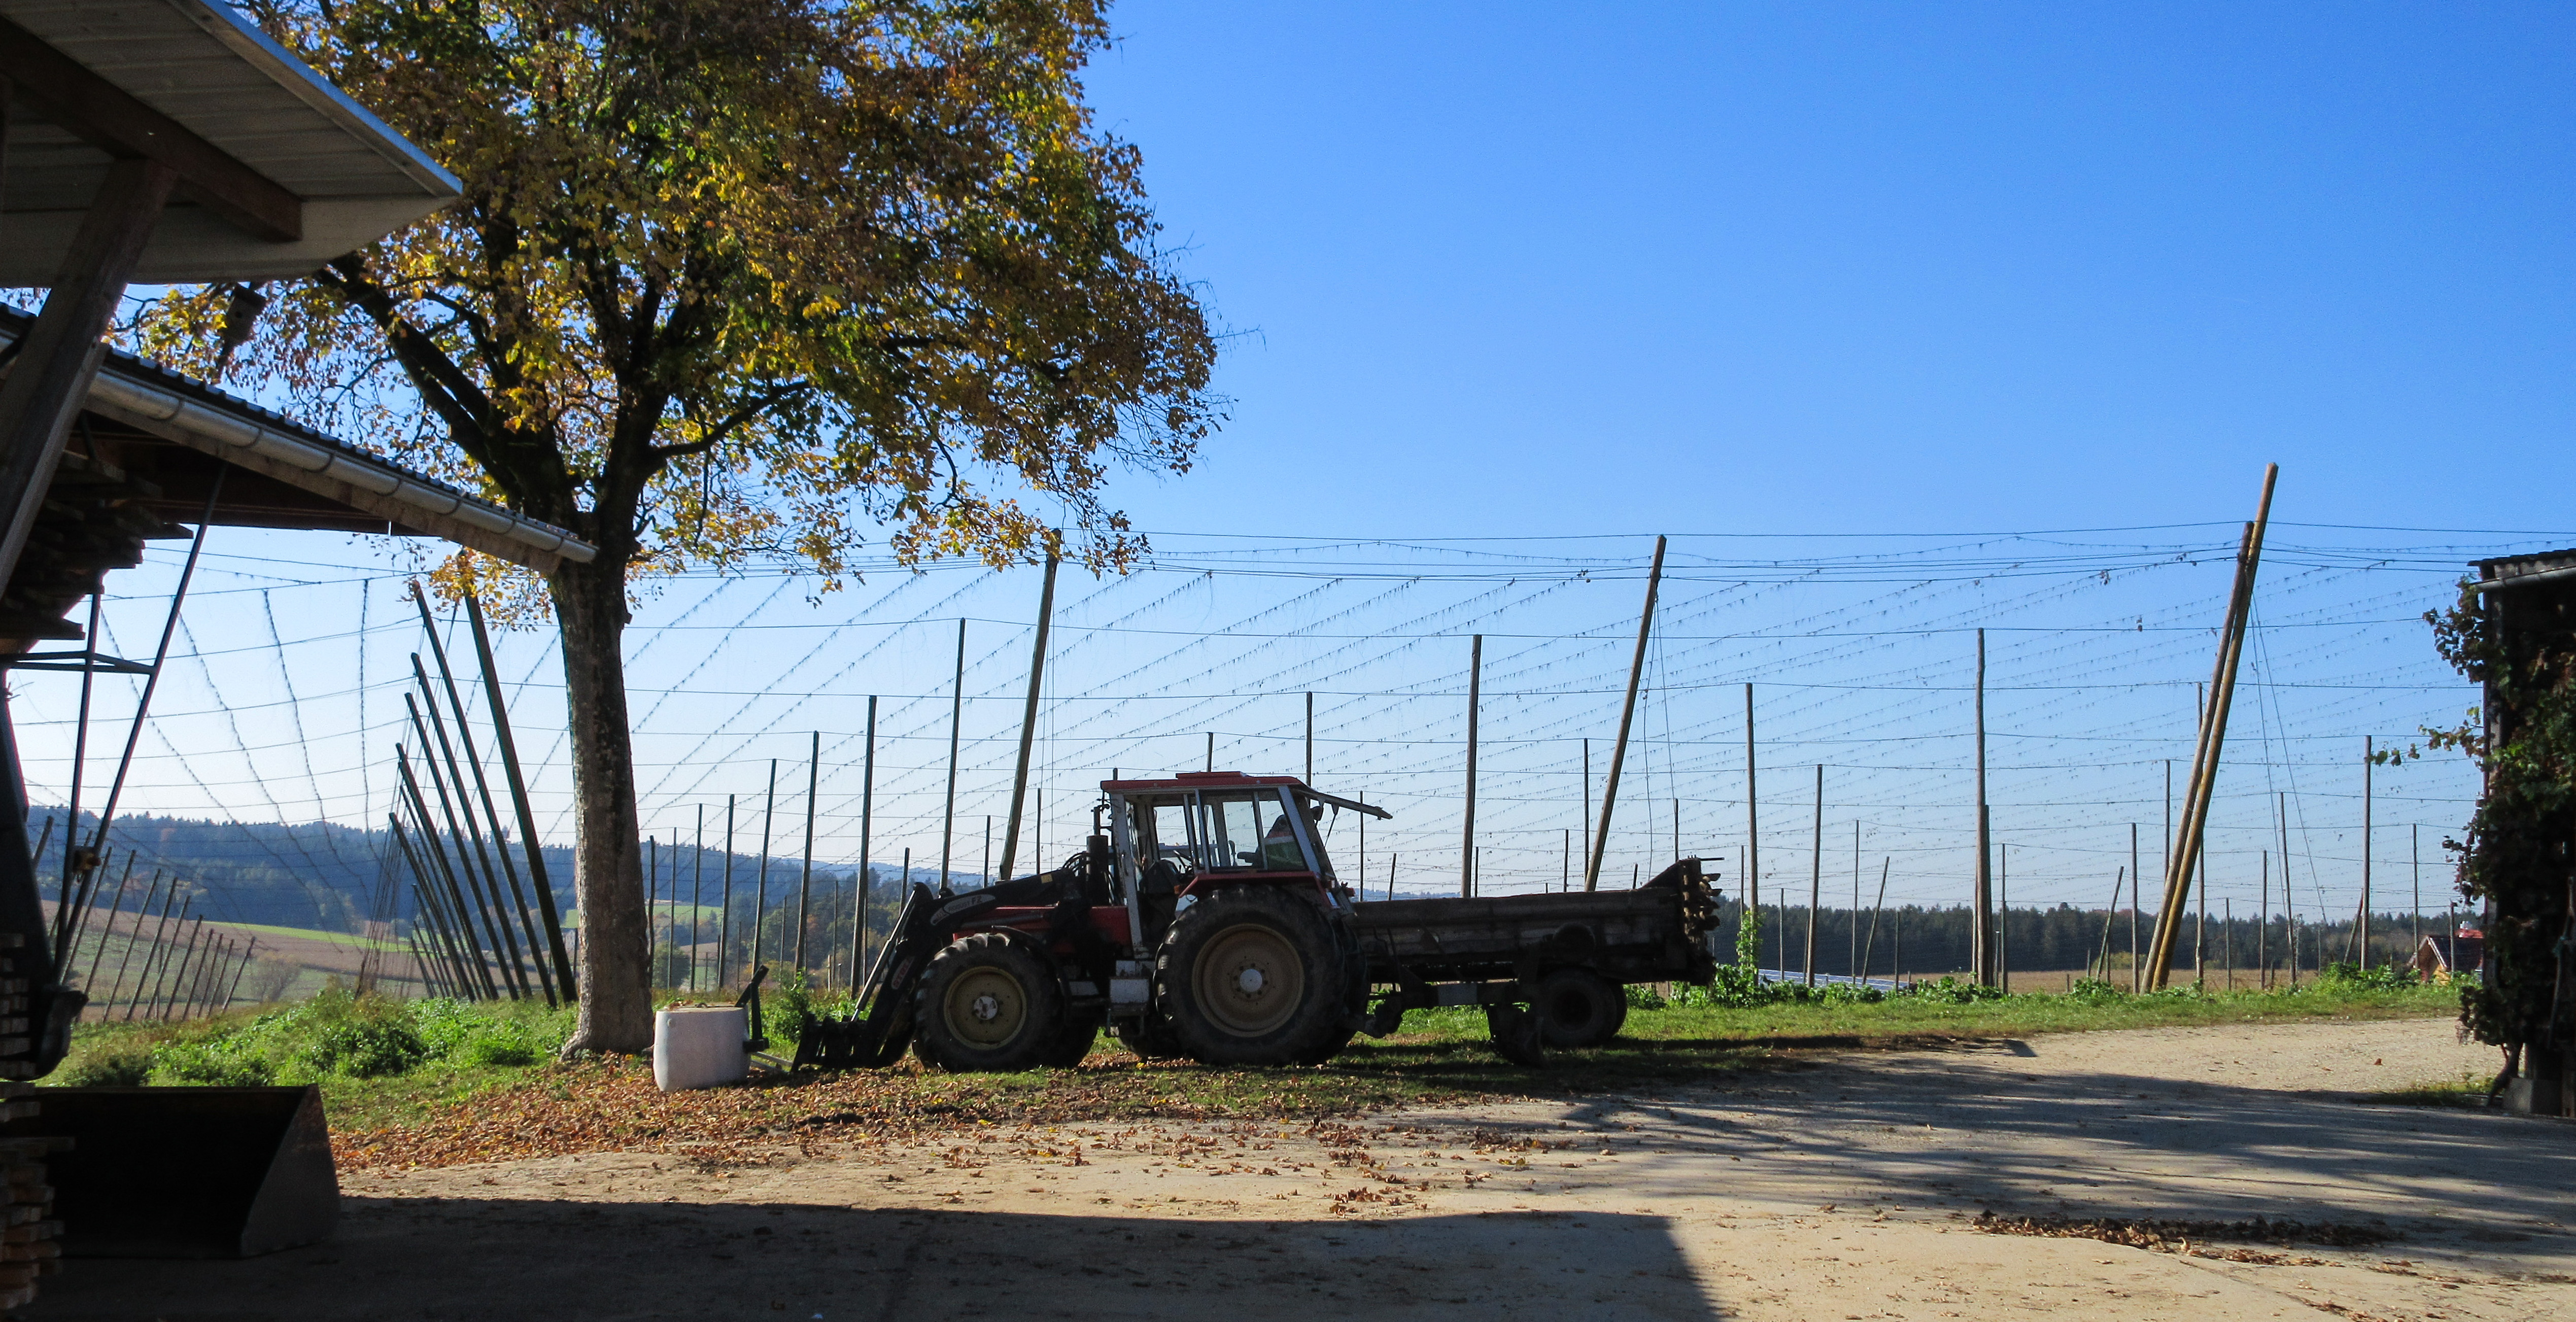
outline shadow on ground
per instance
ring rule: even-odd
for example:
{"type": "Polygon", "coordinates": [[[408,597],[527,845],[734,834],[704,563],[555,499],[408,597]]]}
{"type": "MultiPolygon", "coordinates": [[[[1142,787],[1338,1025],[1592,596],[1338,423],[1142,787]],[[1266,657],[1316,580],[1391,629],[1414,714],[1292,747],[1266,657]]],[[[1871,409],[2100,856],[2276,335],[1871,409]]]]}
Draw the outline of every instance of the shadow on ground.
{"type": "Polygon", "coordinates": [[[1715,1318],[1663,1217],[1630,1215],[1498,1214],[1361,1222],[1152,1220],[1122,1217],[874,1210],[805,1205],[769,1206],[350,1198],[335,1242],[244,1262],[70,1261],[24,1316],[28,1321],[303,1322],[318,1319],[516,1319],[781,1318],[857,1322],[959,1317],[1034,1318],[1313,1319],[1380,1316],[1412,1319],[1715,1318]]]}

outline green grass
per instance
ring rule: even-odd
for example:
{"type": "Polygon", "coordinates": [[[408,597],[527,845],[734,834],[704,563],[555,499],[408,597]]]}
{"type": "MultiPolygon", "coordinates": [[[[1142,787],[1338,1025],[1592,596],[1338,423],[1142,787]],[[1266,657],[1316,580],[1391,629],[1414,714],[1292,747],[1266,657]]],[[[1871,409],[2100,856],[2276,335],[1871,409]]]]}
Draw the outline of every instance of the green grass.
{"type": "MultiPolygon", "coordinates": [[[[786,1094],[931,1122],[977,1118],[1314,1117],[1504,1096],[1561,1096],[1641,1090],[1771,1067],[1798,1051],[2200,1024],[2447,1017],[2458,1012],[2455,988],[2368,987],[2329,982],[2297,992],[2081,996],[2028,994],[1961,1004],[1926,998],[1735,1007],[1687,1006],[1632,1010],[1621,1038],[1595,1050],[1551,1053],[1549,1068],[1534,1071],[1507,1063],[1491,1051],[1481,1010],[1414,1010],[1387,1040],[1358,1039],[1328,1065],[1308,1069],[1221,1069],[1180,1062],[1136,1063],[1106,1037],[1083,1068],[953,1076],[906,1065],[872,1075],[847,1102],[823,1100],[851,1090],[808,1075],[787,1083],[786,1094]]],[[[570,1028],[570,1013],[533,1005],[387,1001],[332,992],[296,1007],[242,1012],[182,1025],[81,1024],[71,1059],[48,1082],[311,1082],[320,1084],[335,1130],[353,1132],[415,1125],[468,1098],[498,1090],[541,1089],[560,1097],[595,1083],[599,1067],[553,1064],[553,1052],[570,1028]]],[[[2484,1081],[2467,1079],[2386,1095],[2382,1100],[2448,1105],[2484,1081]]]]}
{"type": "Polygon", "coordinates": [[[220,926],[226,930],[289,939],[311,940],[354,949],[371,949],[384,952],[409,953],[409,947],[403,944],[348,933],[260,924],[225,922],[209,926],[220,926]]]}
{"type": "Polygon", "coordinates": [[[2492,1077],[2464,1070],[2456,1079],[2434,1081],[2367,1095],[2360,1100],[2374,1104],[2483,1109],[2486,1105],[2493,1082],[2492,1077]]]}

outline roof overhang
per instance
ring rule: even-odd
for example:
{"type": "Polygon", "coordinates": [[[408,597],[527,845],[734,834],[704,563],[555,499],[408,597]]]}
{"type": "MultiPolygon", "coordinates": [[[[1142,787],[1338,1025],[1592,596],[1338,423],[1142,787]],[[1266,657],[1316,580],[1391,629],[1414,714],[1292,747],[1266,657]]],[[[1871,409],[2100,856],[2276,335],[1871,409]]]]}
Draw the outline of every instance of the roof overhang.
{"type": "Polygon", "coordinates": [[[2482,560],[2471,563],[2481,577],[2470,585],[2472,591],[2483,593],[2500,589],[2516,588],[2576,578],[2576,549],[2572,549],[2482,560]]]}
{"type": "Polygon", "coordinates": [[[179,174],[179,191],[160,217],[133,278],[146,284],[289,278],[376,241],[455,201],[459,181],[220,0],[0,0],[0,73],[14,88],[0,195],[0,287],[49,286],[113,161],[144,158],[169,166],[179,174]]]}
{"type": "MultiPolygon", "coordinates": [[[[436,536],[547,574],[563,560],[587,563],[597,552],[570,532],[470,496],[414,471],[315,432],[252,404],[126,354],[110,352],[91,383],[85,409],[89,413],[267,479],[302,496],[274,492],[262,499],[262,485],[230,485],[212,520],[220,524],[436,536]]],[[[204,496],[189,493],[196,483],[155,478],[173,494],[155,509],[163,517],[193,523],[204,496]]],[[[25,314],[0,310],[0,352],[26,332],[25,314]]]]}

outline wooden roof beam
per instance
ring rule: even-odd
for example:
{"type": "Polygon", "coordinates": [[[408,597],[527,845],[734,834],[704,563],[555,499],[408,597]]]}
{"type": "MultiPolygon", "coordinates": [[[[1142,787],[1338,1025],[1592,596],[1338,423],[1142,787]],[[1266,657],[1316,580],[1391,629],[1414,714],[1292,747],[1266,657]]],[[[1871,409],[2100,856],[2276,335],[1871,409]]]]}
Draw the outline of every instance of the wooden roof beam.
{"type": "Polygon", "coordinates": [[[0,18],[0,80],[57,126],[116,158],[152,161],[176,173],[181,193],[254,237],[270,242],[291,243],[303,237],[303,202],[294,194],[5,18],[0,18]]]}

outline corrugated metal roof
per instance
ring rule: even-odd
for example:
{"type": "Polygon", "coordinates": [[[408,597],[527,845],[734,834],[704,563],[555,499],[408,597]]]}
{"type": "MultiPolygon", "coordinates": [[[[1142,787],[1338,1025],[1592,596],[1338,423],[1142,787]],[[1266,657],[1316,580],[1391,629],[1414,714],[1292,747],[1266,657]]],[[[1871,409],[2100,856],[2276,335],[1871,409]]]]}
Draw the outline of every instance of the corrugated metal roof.
{"type": "MultiPolygon", "coordinates": [[[[91,388],[90,406],[223,458],[261,460],[261,471],[335,499],[364,500],[367,511],[542,570],[553,557],[588,562],[596,550],[567,531],[514,512],[296,422],[252,402],[127,353],[111,350],[91,388]]],[[[0,346],[14,344],[33,320],[27,312],[0,304],[0,346]]]]}
{"type": "MultiPolygon", "coordinates": [[[[184,199],[166,210],[136,277],[147,283],[297,276],[404,227],[456,198],[459,183],[425,154],[271,40],[223,0],[0,0],[0,15],[304,200],[304,236],[294,243],[263,243],[184,199]]],[[[12,129],[0,202],[6,206],[8,243],[0,248],[0,286],[45,285],[111,159],[22,104],[12,129]]]]}

